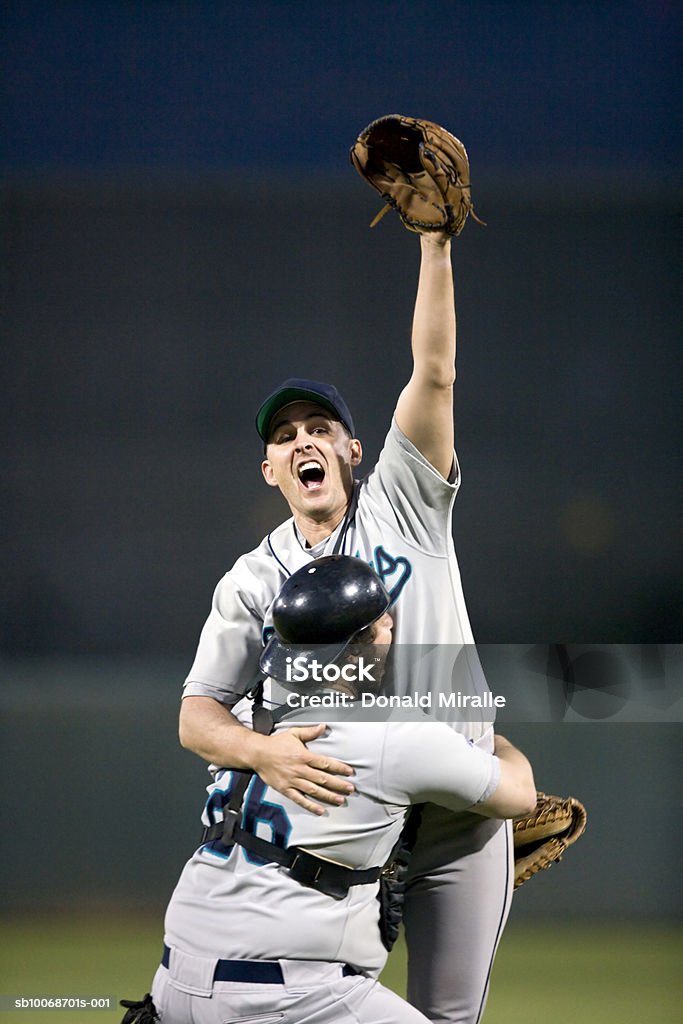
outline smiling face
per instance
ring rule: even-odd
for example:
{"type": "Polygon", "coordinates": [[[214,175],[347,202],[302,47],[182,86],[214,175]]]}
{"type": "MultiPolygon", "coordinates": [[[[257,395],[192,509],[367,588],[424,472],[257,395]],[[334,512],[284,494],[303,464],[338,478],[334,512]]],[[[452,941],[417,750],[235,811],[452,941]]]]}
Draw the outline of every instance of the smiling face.
{"type": "Polygon", "coordinates": [[[315,543],[333,530],[343,517],[353,488],[353,467],[360,463],[362,456],[361,444],[357,439],[351,438],[344,426],[322,407],[310,402],[296,402],[284,407],[272,419],[262,469],[265,480],[269,485],[280,489],[299,527],[310,543],[315,543]]]}

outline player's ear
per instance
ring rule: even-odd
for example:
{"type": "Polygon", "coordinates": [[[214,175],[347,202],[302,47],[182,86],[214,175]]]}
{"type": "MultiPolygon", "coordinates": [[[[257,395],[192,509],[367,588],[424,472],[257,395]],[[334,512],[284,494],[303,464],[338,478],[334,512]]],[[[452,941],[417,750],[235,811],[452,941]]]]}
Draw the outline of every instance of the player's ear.
{"type": "Polygon", "coordinates": [[[274,475],[273,469],[268,459],[264,459],[261,465],[262,474],[267,484],[272,487],[277,487],[278,485],[274,475]]]}
{"type": "Polygon", "coordinates": [[[351,456],[350,460],[352,467],[360,464],[362,460],[362,446],[360,441],[356,438],[352,438],[350,442],[350,454],[351,456]]]}

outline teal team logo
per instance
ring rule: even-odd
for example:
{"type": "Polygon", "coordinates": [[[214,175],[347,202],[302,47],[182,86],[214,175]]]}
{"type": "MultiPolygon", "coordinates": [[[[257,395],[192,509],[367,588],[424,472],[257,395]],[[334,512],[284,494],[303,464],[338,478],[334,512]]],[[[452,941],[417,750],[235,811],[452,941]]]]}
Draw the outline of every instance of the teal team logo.
{"type": "MultiPolygon", "coordinates": [[[[412,573],[412,566],[409,560],[403,556],[393,556],[386,551],[383,546],[379,545],[375,549],[373,559],[369,560],[369,564],[374,568],[390,594],[392,606],[396,602],[412,573]]],[[[357,551],[355,557],[361,558],[360,552],[357,551]]]]}

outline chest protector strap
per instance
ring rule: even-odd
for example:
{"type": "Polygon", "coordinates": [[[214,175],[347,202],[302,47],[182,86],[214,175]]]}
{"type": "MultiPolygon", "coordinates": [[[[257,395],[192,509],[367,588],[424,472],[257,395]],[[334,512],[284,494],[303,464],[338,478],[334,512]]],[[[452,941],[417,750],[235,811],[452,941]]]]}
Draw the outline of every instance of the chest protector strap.
{"type": "MultiPolygon", "coordinates": [[[[223,810],[223,820],[203,830],[201,846],[218,840],[225,846],[237,844],[249,852],[269,862],[274,862],[287,869],[294,880],[336,899],[342,899],[346,897],[351,886],[374,883],[379,879],[383,865],[364,869],[354,869],[322,859],[298,847],[282,848],[241,828],[242,806],[245,794],[254,773],[245,770],[235,786],[228,803],[223,810]]],[[[259,682],[254,697],[253,722],[255,730],[265,735],[271,733],[273,722],[272,714],[262,705],[263,684],[259,682]]]]}

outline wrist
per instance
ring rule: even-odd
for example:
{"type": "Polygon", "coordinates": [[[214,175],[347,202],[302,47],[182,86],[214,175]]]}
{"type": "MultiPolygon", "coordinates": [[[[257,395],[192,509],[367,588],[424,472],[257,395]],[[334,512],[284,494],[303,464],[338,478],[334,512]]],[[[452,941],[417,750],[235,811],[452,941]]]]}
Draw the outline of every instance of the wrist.
{"type": "Polygon", "coordinates": [[[444,232],[427,232],[420,235],[420,242],[423,255],[434,255],[438,254],[446,256],[450,256],[451,242],[451,237],[444,232]]]}
{"type": "Polygon", "coordinates": [[[245,746],[245,763],[243,767],[251,769],[258,774],[266,767],[266,761],[270,738],[259,733],[249,730],[249,735],[248,740],[245,746]]]}

